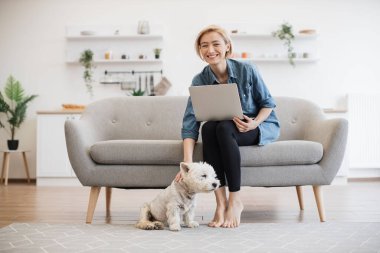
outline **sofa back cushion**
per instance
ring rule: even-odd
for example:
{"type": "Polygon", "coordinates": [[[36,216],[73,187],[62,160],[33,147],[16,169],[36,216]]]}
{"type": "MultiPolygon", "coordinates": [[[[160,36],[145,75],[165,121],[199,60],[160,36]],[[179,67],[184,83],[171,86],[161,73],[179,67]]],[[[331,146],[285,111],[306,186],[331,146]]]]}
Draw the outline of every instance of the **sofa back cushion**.
{"type": "MultiPolygon", "coordinates": [[[[145,96],[143,97],[125,97],[109,98],[97,101],[89,105],[82,116],[82,120],[88,120],[92,126],[96,128],[96,132],[104,134],[102,139],[107,140],[181,140],[181,133],[182,121],[188,98],[184,96],[161,96],[153,97],[145,96]]],[[[300,140],[304,139],[305,129],[318,120],[324,117],[321,108],[309,101],[302,99],[286,97],[274,97],[277,105],[275,110],[280,122],[281,128],[281,132],[279,140],[300,140]]]]}
{"type": "Polygon", "coordinates": [[[131,96],[127,97],[110,98],[94,102],[88,106],[82,116],[82,119],[92,121],[90,124],[97,128],[97,132],[105,133],[102,139],[109,140],[180,140],[181,136],[182,119],[186,107],[187,97],[181,96],[174,97],[164,96],[159,96],[155,97],[151,96],[135,97],[131,96]]]}
{"type": "Polygon", "coordinates": [[[298,98],[284,97],[274,97],[277,106],[275,110],[281,126],[280,131],[280,136],[278,140],[305,140],[305,131],[311,126],[325,117],[321,108],[317,105],[309,101],[302,99],[298,98]]]}

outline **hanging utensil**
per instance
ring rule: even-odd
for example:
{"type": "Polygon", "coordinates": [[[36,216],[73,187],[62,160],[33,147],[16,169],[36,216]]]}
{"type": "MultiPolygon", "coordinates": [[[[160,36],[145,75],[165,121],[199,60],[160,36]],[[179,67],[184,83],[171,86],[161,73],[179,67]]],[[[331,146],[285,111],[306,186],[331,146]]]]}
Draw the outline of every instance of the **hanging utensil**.
{"type": "Polygon", "coordinates": [[[149,75],[145,74],[145,94],[148,95],[149,95],[148,80],[148,76],[149,75]]]}
{"type": "Polygon", "coordinates": [[[150,95],[154,96],[155,95],[154,92],[154,76],[152,73],[150,76],[150,95]]]}

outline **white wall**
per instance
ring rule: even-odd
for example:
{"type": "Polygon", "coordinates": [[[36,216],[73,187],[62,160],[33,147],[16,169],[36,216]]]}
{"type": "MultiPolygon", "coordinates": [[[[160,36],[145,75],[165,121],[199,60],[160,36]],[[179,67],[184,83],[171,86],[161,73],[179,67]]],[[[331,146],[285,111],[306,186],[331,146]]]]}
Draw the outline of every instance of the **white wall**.
{"type": "MultiPolygon", "coordinates": [[[[65,64],[65,51],[66,47],[65,28],[69,25],[108,25],[137,24],[138,20],[146,19],[153,23],[161,23],[164,27],[164,72],[174,85],[168,95],[187,95],[187,88],[194,74],[200,71],[203,64],[196,56],[193,49],[193,41],[200,28],[213,23],[245,23],[256,30],[269,32],[275,29],[284,21],[289,21],[296,29],[308,27],[316,28],[319,32],[318,45],[320,60],[314,64],[299,64],[294,70],[289,64],[259,64],[258,66],[273,95],[278,95],[302,97],[314,101],[323,107],[340,107],[344,105],[344,98],[347,93],[361,91],[376,92],[380,83],[378,68],[380,37],[380,0],[313,0],[309,1],[297,0],[237,0],[233,1],[215,0],[203,1],[197,0],[74,0],[0,0],[0,86],[2,90],[8,74],[13,74],[24,86],[28,94],[39,94],[38,98],[30,105],[27,120],[18,133],[22,146],[32,150],[29,156],[33,176],[35,175],[36,123],[36,111],[59,109],[62,103],[76,103],[85,104],[106,96],[123,95],[118,88],[106,88],[100,85],[95,87],[95,96],[92,101],[87,94],[81,78],[83,70],[65,64]]],[[[22,163],[13,158],[10,176],[15,178],[24,177],[22,163]]],[[[7,136],[1,129],[0,148],[5,148],[7,136]]]]}

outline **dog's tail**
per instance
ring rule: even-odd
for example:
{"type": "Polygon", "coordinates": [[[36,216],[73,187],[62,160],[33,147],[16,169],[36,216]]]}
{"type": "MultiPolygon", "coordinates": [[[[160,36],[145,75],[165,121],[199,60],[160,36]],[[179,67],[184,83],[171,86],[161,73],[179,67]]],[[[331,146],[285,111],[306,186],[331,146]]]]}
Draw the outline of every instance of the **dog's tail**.
{"type": "Polygon", "coordinates": [[[135,224],[136,228],[147,230],[160,230],[164,228],[163,223],[162,223],[158,221],[152,221],[152,215],[150,211],[150,207],[149,203],[146,203],[141,207],[140,212],[140,216],[139,221],[135,224]]]}

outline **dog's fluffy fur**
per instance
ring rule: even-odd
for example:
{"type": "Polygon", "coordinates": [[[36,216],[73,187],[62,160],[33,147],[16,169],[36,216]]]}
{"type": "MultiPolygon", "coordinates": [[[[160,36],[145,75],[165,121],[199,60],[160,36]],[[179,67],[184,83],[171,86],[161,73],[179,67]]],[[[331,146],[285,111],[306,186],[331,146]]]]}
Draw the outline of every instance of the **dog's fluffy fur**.
{"type": "Polygon", "coordinates": [[[206,163],[182,163],[180,165],[182,180],[179,182],[174,181],[150,203],[145,203],[140,212],[140,218],[136,226],[138,228],[147,230],[160,229],[164,229],[164,225],[168,225],[170,230],[175,231],[179,231],[181,228],[180,224],[182,215],[186,226],[192,228],[198,227],[199,225],[194,219],[195,199],[196,193],[203,192],[210,192],[219,187],[220,183],[216,176],[213,167],[206,163]]]}

